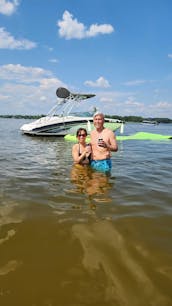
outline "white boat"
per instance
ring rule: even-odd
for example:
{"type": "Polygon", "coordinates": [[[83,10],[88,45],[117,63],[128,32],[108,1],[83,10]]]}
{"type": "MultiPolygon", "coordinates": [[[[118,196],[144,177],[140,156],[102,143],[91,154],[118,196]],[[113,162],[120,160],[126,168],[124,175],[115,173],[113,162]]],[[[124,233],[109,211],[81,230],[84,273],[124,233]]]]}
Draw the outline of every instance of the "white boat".
{"type": "Polygon", "coordinates": [[[143,119],[142,124],[146,124],[157,125],[159,124],[158,121],[154,120],[144,120],[143,119]]]}
{"type": "MultiPolygon", "coordinates": [[[[95,96],[95,94],[84,94],[72,93],[65,88],[61,87],[57,89],[56,94],[58,98],[56,105],[54,106],[46,116],[29,123],[22,125],[20,129],[24,135],[25,134],[39,136],[64,136],[68,134],[75,134],[78,128],[82,127],[87,129],[88,133],[94,128],[93,123],[93,114],[89,116],[88,114],[86,115],[80,113],[71,115],[71,111],[77,104],[83,100],[88,99],[95,96]]],[[[105,127],[109,127],[114,131],[120,128],[123,123],[119,120],[107,118],[105,118],[105,127]]]]}

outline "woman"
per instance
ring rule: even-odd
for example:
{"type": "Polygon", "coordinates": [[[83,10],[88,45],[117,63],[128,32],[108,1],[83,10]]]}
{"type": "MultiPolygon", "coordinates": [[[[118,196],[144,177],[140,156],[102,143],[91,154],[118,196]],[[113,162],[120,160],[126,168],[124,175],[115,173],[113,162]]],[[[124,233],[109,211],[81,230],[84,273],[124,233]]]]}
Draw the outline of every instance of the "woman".
{"type": "Polygon", "coordinates": [[[73,145],[72,149],[72,153],[73,159],[75,164],[87,165],[90,163],[91,153],[91,145],[86,143],[87,130],[83,128],[79,128],[77,131],[76,136],[78,140],[78,143],[74,145],[73,145]]]}

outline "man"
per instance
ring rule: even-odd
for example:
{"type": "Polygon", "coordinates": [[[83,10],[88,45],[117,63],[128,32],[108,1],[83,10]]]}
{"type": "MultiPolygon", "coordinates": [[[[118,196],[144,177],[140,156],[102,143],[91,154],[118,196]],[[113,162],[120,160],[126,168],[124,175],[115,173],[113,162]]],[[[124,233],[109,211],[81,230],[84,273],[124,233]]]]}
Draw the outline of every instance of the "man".
{"type": "Polygon", "coordinates": [[[91,138],[92,154],[91,167],[96,170],[99,170],[105,172],[110,171],[112,166],[111,161],[111,152],[116,152],[118,151],[118,147],[115,135],[113,131],[109,129],[104,127],[104,114],[100,112],[96,112],[93,117],[93,121],[95,128],[90,134],[91,138]]]}

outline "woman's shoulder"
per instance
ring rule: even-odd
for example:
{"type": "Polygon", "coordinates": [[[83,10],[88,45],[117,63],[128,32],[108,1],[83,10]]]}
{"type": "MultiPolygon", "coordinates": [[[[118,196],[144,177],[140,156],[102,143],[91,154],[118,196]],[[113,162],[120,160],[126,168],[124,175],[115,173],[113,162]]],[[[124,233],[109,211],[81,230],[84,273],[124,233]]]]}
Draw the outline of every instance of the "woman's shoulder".
{"type": "Polygon", "coordinates": [[[75,144],[74,144],[72,148],[73,150],[79,148],[79,144],[77,143],[75,144]]]}

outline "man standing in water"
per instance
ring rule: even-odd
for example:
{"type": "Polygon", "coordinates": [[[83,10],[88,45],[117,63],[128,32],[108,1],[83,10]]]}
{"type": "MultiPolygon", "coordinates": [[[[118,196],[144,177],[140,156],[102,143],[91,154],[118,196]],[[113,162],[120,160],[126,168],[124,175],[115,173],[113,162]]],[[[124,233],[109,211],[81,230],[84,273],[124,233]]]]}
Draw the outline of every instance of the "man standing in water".
{"type": "Polygon", "coordinates": [[[104,114],[100,112],[96,112],[93,117],[93,121],[95,128],[90,134],[91,138],[92,154],[92,159],[90,164],[93,169],[105,172],[110,171],[112,166],[111,159],[111,151],[116,152],[118,151],[118,147],[115,135],[113,131],[108,128],[104,128],[104,114]]]}

